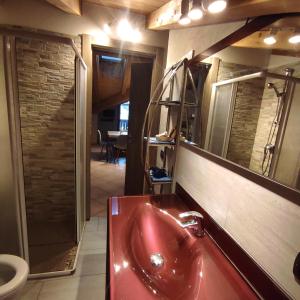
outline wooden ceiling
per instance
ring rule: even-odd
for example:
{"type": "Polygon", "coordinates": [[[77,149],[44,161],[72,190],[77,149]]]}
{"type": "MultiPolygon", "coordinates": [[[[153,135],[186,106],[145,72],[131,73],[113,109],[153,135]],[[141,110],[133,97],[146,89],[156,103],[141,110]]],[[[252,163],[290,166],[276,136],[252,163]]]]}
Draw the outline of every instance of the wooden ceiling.
{"type": "MultiPolygon", "coordinates": [[[[218,14],[206,14],[199,20],[191,22],[187,27],[190,27],[202,25],[206,25],[245,20],[249,18],[266,15],[286,13],[300,13],[300,0],[229,0],[226,10],[218,14]]],[[[166,4],[150,14],[148,17],[148,29],[161,30],[182,28],[184,27],[178,24],[178,19],[180,16],[180,0],[171,0],[166,4]]]]}
{"type": "MultiPolygon", "coordinates": [[[[179,28],[184,28],[178,24],[178,19],[180,16],[180,10],[181,0],[45,0],[63,11],[81,16],[81,8],[82,2],[88,3],[92,3],[108,7],[127,9],[131,11],[147,15],[147,28],[154,30],[167,30],[179,28]]],[[[197,21],[193,21],[188,27],[238,21],[265,15],[288,13],[300,13],[300,0],[229,0],[227,8],[224,12],[217,14],[212,14],[206,13],[203,18],[197,21]]]]}
{"type": "Polygon", "coordinates": [[[146,15],[154,11],[168,2],[170,1],[168,0],[82,0],[85,2],[93,3],[109,7],[126,9],[146,15]]]}
{"type": "Polygon", "coordinates": [[[291,53],[299,54],[300,46],[299,44],[292,44],[288,42],[289,38],[295,34],[295,32],[299,32],[300,28],[300,17],[291,17],[289,18],[285,18],[278,21],[274,23],[270,26],[268,26],[259,31],[258,31],[239,41],[233,45],[237,47],[256,48],[264,49],[277,50],[282,50],[287,51],[291,53]],[[272,29],[277,41],[278,42],[272,45],[268,45],[264,43],[264,38],[271,34],[272,29]]]}

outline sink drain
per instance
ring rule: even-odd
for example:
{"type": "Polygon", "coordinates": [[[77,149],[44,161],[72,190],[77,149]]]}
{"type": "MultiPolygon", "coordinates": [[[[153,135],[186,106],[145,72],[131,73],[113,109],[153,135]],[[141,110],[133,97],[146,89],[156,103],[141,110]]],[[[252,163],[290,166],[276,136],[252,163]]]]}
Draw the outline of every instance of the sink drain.
{"type": "Polygon", "coordinates": [[[164,263],[164,259],[161,254],[157,253],[150,255],[150,259],[152,266],[153,266],[157,268],[162,267],[164,263]]]}

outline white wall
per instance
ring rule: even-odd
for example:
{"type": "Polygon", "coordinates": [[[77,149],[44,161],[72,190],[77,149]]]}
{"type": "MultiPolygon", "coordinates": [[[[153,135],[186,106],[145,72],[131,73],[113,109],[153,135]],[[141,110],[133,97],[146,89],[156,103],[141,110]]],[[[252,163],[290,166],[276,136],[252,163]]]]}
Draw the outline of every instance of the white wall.
{"type": "MultiPolygon", "coordinates": [[[[180,146],[178,156],[175,180],[209,213],[221,227],[225,229],[260,266],[293,298],[300,299],[300,285],[296,283],[292,271],[293,263],[300,246],[300,207],[262,187],[180,146]]],[[[195,49],[197,53],[201,52],[238,28],[245,23],[241,22],[177,30],[172,30],[169,35],[169,41],[167,62],[169,66],[191,49],[195,49]]]]}
{"type": "Polygon", "coordinates": [[[173,30],[169,31],[169,42],[167,62],[167,66],[171,66],[173,64],[191,50],[195,50],[196,55],[197,54],[205,50],[209,47],[213,45],[217,41],[228,35],[236,30],[244,24],[244,22],[236,22],[232,23],[227,23],[225,27],[223,24],[214,25],[173,30]]]}
{"type": "MultiPolygon", "coordinates": [[[[45,1],[33,0],[5,0],[0,6],[0,24],[18,25],[35,28],[72,35],[87,34],[98,36],[99,44],[105,44],[105,37],[102,31],[104,23],[116,22],[122,18],[126,17],[129,13],[124,10],[108,8],[99,5],[83,2],[82,12],[82,16],[77,16],[65,13],[49,4],[45,1]]],[[[141,30],[143,38],[142,44],[166,48],[168,41],[168,32],[145,30],[145,16],[132,13],[130,16],[130,21],[141,30]]]]}

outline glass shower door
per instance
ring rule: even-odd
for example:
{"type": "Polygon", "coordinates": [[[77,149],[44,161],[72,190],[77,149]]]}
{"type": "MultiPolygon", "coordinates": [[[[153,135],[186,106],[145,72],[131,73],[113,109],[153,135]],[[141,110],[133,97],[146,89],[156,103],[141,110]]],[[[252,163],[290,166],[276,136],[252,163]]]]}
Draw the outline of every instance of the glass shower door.
{"type": "Polygon", "coordinates": [[[206,149],[211,152],[222,157],[226,157],[231,126],[234,103],[234,97],[236,86],[233,82],[229,84],[221,84],[223,85],[214,84],[213,88],[211,109],[210,109],[208,125],[208,131],[206,143],[206,149]]]}

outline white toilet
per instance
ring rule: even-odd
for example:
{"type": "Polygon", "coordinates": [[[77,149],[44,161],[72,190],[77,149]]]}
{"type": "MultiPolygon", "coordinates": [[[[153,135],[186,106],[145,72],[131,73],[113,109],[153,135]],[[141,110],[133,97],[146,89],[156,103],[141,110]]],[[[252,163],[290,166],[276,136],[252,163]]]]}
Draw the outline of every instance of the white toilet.
{"type": "Polygon", "coordinates": [[[27,280],[29,270],[28,265],[25,260],[19,257],[11,255],[4,254],[0,254],[0,300],[15,300],[20,298],[21,292],[27,280]]]}

